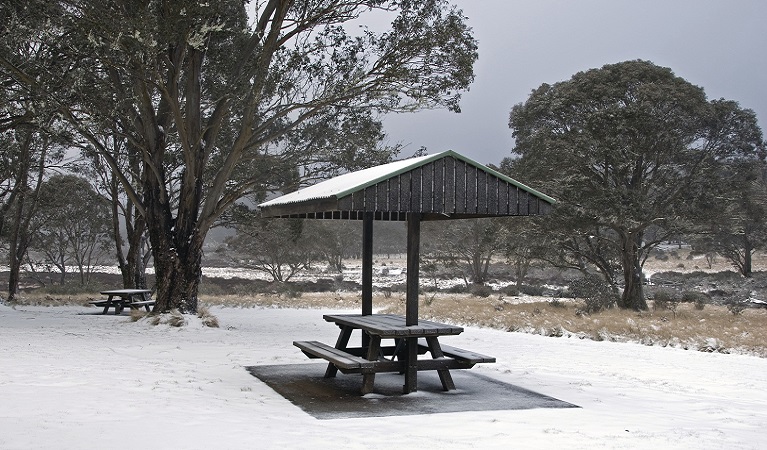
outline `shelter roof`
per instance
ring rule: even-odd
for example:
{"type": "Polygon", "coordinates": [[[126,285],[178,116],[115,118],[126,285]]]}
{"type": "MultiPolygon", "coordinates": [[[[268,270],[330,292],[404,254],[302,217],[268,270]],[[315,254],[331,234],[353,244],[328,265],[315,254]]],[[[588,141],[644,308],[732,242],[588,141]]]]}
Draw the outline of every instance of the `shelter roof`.
{"type": "Polygon", "coordinates": [[[259,205],[265,217],[275,217],[361,219],[364,212],[373,212],[377,220],[404,220],[407,212],[423,213],[423,220],[541,214],[547,213],[556,200],[498,172],[453,151],[446,152],[398,161],[345,174],[265,202],[259,205]]]}

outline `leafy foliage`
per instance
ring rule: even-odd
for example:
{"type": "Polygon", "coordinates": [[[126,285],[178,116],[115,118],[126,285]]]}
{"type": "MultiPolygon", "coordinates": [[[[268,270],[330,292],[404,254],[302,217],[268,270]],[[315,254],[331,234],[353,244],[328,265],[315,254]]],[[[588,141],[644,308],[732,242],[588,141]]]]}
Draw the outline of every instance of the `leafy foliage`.
{"type": "Polygon", "coordinates": [[[504,164],[518,177],[557,197],[559,204],[547,224],[559,251],[550,259],[563,266],[583,270],[588,266],[595,266],[615,288],[622,285],[623,293],[619,303],[624,308],[647,309],[641,283],[642,266],[652,248],[687,228],[700,204],[715,202],[708,184],[712,174],[722,163],[759,161],[764,155],[764,141],[752,112],[740,109],[736,102],[707,101],[704,90],[674,75],[672,71],[645,61],[627,61],[575,74],[570,80],[536,88],[525,103],[513,106],[509,122],[516,140],[516,160],[509,160],[504,164]]]}
{"type": "Polygon", "coordinates": [[[3,75],[13,83],[41,93],[76,130],[82,146],[103,158],[148,226],[156,273],[158,310],[196,311],[202,247],[206,234],[229,208],[244,196],[263,197],[270,191],[289,191],[332,170],[347,170],[387,160],[399,149],[381,146],[383,136],[378,113],[437,107],[458,111],[460,94],[471,82],[478,48],[461,12],[443,0],[416,2],[408,0],[303,0],[255,2],[251,21],[241,0],[202,2],[190,0],[109,1],[71,0],[63,1],[33,0],[7,13],[30,46],[55,54],[62,68],[39,80],[34,76],[36,64],[17,51],[0,59],[3,75]],[[124,151],[142,164],[135,178],[134,165],[124,165],[102,138],[105,134],[125,137],[124,151]],[[386,13],[392,20],[388,31],[381,32],[355,27],[361,18],[373,12],[386,13]]]}

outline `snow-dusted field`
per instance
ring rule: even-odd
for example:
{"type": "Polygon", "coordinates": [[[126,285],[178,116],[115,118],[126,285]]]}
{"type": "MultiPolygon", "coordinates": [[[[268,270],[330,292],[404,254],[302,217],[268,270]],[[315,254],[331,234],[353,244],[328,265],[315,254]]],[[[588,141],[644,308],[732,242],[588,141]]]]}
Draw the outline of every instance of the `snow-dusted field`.
{"type": "Polygon", "coordinates": [[[309,361],[291,344],[293,339],[313,339],[333,343],[338,330],[321,319],[321,310],[213,308],[222,328],[203,328],[194,323],[180,329],[129,322],[126,316],[94,315],[95,307],[0,307],[0,449],[118,449],[393,448],[678,448],[701,449],[767,448],[767,359],[737,355],[710,354],[657,347],[539,336],[474,328],[450,339],[450,344],[496,356],[499,362],[471,369],[512,384],[576,404],[582,408],[471,412],[361,419],[317,420],[288,402],[242,368],[250,365],[304,363],[309,361]]]}

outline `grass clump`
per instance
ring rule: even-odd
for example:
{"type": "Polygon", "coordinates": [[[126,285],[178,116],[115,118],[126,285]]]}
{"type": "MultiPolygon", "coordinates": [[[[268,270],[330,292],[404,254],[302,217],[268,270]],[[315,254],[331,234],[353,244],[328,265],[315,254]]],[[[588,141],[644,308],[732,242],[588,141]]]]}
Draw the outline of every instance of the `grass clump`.
{"type": "Polygon", "coordinates": [[[207,307],[199,307],[197,317],[201,319],[203,326],[214,328],[219,328],[219,323],[217,317],[212,314],[207,307]]]}

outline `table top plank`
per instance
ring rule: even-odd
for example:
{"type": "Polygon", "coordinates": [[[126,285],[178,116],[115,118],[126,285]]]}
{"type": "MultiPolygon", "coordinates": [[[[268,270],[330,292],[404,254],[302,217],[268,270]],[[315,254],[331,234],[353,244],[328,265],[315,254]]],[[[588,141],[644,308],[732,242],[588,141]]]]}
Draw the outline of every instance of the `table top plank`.
{"type": "Polygon", "coordinates": [[[419,320],[418,325],[406,326],[406,317],[392,314],[374,314],[370,315],[350,314],[332,314],[323,316],[326,321],[342,325],[364,330],[370,334],[388,338],[397,337],[416,337],[450,335],[457,335],[464,331],[463,327],[424,320],[419,320]]]}
{"type": "Polygon", "coordinates": [[[116,289],[112,290],[100,291],[101,295],[131,295],[151,293],[151,290],[147,289],[116,289]]]}

